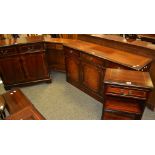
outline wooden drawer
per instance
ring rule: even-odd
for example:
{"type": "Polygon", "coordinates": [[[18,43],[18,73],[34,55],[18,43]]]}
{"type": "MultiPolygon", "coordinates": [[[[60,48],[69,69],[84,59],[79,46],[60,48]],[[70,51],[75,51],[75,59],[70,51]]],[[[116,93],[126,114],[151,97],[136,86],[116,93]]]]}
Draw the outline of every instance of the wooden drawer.
{"type": "Polygon", "coordinates": [[[56,49],[56,44],[50,43],[46,43],[46,48],[49,49],[56,49]]]}
{"type": "Polygon", "coordinates": [[[138,100],[134,99],[130,99],[118,97],[107,96],[106,99],[105,103],[104,104],[104,110],[108,110],[115,111],[124,112],[130,114],[135,114],[139,115],[142,114],[143,110],[143,102],[141,102],[138,100]]]}
{"type": "Polygon", "coordinates": [[[19,46],[19,49],[20,53],[31,51],[39,50],[43,50],[44,48],[42,43],[35,43],[31,44],[23,45],[19,46]]]}
{"type": "Polygon", "coordinates": [[[121,69],[129,69],[127,70],[131,69],[127,67],[113,62],[107,60],[105,63],[106,67],[106,68],[110,68],[121,69]]]}
{"type": "Polygon", "coordinates": [[[109,95],[107,94],[112,95],[124,96],[131,97],[136,97],[144,99],[148,98],[147,97],[147,92],[143,91],[145,90],[140,90],[130,89],[118,87],[108,86],[107,85],[106,94],[109,95]]]}
{"type": "Polygon", "coordinates": [[[82,60],[90,62],[94,64],[95,64],[103,66],[104,64],[104,58],[103,60],[94,56],[89,55],[84,53],[81,53],[81,56],[82,60]]]}
{"type": "Polygon", "coordinates": [[[70,56],[78,56],[79,57],[80,56],[80,52],[77,50],[70,48],[66,47],[64,48],[65,52],[65,55],[70,56]]]}
{"type": "Polygon", "coordinates": [[[54,49],[59,50],[63,50],[63,45],[62,44],[52,43],[47,43],[46,46],[47,49],[54,49]]]}
{"type": "Polygon", "coordinates": [[[4,48],[0,48],[0,57],[2,57],[6,55],[10,55],[17,54],[17,52],[16,47],[6,47],[4,48]]]}
{"type": "Polygon", "coordinates": [[[104,112],[103,118],[101,119],[108,120],[132,120],[136,119],[135,115],[122,115],[116,112],[104,112]]]}

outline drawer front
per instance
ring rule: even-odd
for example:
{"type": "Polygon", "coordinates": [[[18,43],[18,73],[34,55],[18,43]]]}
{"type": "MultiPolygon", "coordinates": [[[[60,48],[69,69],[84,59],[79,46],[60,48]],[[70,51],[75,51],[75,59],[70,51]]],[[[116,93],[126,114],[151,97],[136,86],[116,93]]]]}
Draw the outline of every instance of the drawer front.
{"type": "Polygon", "coordinates": [[[135,120],[136,119],[135,115],[123,115],[116,112],[104,112],[104,114],[102,118],[104,120],[135,120]]]}
{"type": "Polygon", "coordinates": [[[43,50],[44,48],[42,43],[36,43],[32,44],[24,45],[19,46],[19,50],[21,53],[31,51],[39,50],[43,50]]]}
{"type": "Polygon", "coordinates": [[[145,98],[147,97],[147,93],[143,91],[135,90],[129,90],[128,93],[130,96],[140,97],[145,98]]]}
{"type": "Polygon", "coordinates": [[[104,60],[98,58],[84,53],[81,53],[81,56],[82,60],[90,62],[94,64],[100,65],[103,66],[104,64],[104,60]]]}
{"type": "Polygon", "coordinates": [[[17,52],[16,47],[7,47],[5,48],[0,48],[0,57],[2,57],[6,55],[10,55],[17,54],[17,52]]]}
{"type": "Polygon", "coordinates": [[[56,50],[63,50],[63,45],[61,44],[56,44],[56,50]]]}
{"type": "Polygon", "coordinates": [[[123,69],[129,69],[127,70],[131,69],[127,67],[119,64],[115,63],[112,62],[107,60],[105,64],[106,66],[106,68],[110,68],[123,69]]]}
{"type": "Polygon", "coordinates": [[[137,97],[146,99],[147,97],[147,93],[143,91],[145,90],[141,90],[127,89],[118,87],[108,86],[107,85],[106,94],[111,94],[115,95],[116,94],[117,95],[126,96],[130,97],[129,96],[133,97],[137,97]]]}
{"type": "Polygon", "coordinates": [[[62,44],[52,43],[47,43],[46,46],[47,49],[54,49],[59,50],[63,50],[63,45],[62,44]]]}
{"type": "Polygon", "coordinates": [[[56,49],[56,44],[51,43],[47,43],[46,46],[47,49],[56,49]]]}
{"type": "Polygon", "coordinates": [[[66,47],[64,48],[65,52],[65,55],[70,56],[75,56],[79,57],[80,56],[80,52],[77,50],[75,50],[71,48],[66,47]]]}

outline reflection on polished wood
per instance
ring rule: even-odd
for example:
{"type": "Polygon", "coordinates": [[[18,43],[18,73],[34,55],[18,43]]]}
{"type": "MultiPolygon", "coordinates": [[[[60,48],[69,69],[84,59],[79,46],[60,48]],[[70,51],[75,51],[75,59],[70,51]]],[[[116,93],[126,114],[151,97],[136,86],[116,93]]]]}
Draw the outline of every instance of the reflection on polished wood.
{"type": "Polygon", "coordinates": [[[33,105],[29,99],[24,95],[20,89],[12,89],[12,90],[5,93],[3,95],[4,98],[6,103],[6,107],[9,113],[9,116],[5,118],[8,120],[43,120],[45,119],[40,113],[33,105]]]}

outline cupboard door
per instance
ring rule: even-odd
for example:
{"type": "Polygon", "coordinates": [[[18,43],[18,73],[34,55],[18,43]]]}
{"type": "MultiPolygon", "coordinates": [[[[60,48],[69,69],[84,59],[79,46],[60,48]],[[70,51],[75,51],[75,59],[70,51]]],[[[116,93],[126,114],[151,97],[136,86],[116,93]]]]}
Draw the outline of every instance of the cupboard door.
{"type": "Polygon", "coordinates": [[[102,69],[99,68],[93,65],[86,63],[82,62],[82,82],[83,86],[90,90],[91,91],[92,91],[99,94],[101,93],[101,89],[103,84],[102,83],[103,74],[102,69]]]}
{"type": "Polygon", "coordinates": [[[25,78],[23,70],[20,59],[20,57],[16,56],[11,56],[13,57],[8,57],[0,59],[0,67],[2,79],[5,85],[16,84],[21,82],[25,80],[25,78]]]}
{"type": "Polygon", "coordinates": [[[45,58],[45,54],[41,52],[38,52],[34,53],[28,53],[21,56],[21,57],[23,64],[25,73],[28,81],[31,80],[37,80],[45,78],[48,78],[49,77],[46,63],[45,58]]]}
{"type": "Polygon", "coordinates": [[[80,63],[81,62],[77,59],[79,58],[73,57],[66,57],[66,68],[67,76],[67,80],[73,83],[79,84],[80,80],[80,65],[79,67],[80,63]]]}
{"type": "Polygon", "coordinates": [[[65,63],[64,52],[63,50],[49,49],[47,51],[47,59],[48,65],[50,70],[56,70],[65,72],[65,63]]]}

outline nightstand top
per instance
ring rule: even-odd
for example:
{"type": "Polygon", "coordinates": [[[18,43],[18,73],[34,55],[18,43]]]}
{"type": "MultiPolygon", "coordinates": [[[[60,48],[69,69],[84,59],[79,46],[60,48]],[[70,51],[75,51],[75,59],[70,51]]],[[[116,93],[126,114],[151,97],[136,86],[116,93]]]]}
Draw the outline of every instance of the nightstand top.
{"type": "Polygon", "coordinates": [[[104,79],[104,83],[113,84],[121,85],[126,86],[145,88],[153,89],[153,84],[149,73],[147,72],[135,71],[129,70],[115,69],[110,68],[106,69],[105,77],[104,79]]]}

